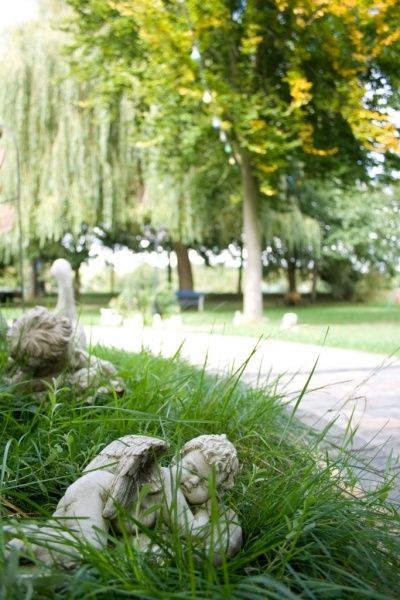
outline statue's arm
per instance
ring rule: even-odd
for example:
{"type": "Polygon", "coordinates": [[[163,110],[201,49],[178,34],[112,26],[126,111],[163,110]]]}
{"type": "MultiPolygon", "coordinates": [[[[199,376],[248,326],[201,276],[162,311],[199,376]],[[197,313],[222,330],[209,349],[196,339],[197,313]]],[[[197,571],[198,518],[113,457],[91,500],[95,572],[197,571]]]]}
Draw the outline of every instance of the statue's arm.
{"type": "Polygon", "coordinates": [[[179,529],[183,534],[189,531],[197,535],[201,535],[201,530],[209,521],[209,514],[207,509],[199,509],[194,513],[185,498],[170,470],[162,467],[161,472],[163,484],[163,519],[170,525],[177,525],[179,529]]]}

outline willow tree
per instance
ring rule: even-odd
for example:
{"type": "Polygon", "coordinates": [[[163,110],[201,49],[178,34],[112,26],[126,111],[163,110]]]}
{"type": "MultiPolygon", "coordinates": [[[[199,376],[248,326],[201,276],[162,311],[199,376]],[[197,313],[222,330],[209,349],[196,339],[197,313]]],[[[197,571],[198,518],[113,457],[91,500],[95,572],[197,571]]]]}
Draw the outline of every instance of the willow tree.
{"type": "Polygon", "coordinates": [[[93,50],[94,45],[102,58],[101,69],[107,69],[127,80],[127,73],[140,80],[144,102],[158,113],[160,123],[174,122],[178,112],[188,128],[197,128],[199,111],[220,122],[221,132],[232,149],[240,169],[243,200],[243,227],[247,256],[247,272],[244,293],[244,314],[251,321],[262,315],[261,272],[262,231],[259,208],[276,195],[278,178],[292,169],[292,161],[304,161],[309,168],[317,168],[327,176],[333,171],[339,178],[343,171],[354,178],[366,173],[371,151],[384,155],[400,150],[396,130],[388,115],[385,104],[396,85],[396,56],[400,35],[398,28],[400,5],[394,0],[369,1],[313,0],[187,0],[183,2],[156,0],[68,0],[78,13],[78,42],[93,50]]]}
{"type": "MultiPolygon", "coordinates": [[[[116,223],[132,220],[140,191],[140,174],[138,170],[138,153],[132,140],[135,123],[135,105],[121,95],[113,97],[113,105],[95,104],[91,95],[90,85],[78,81],[70,75],[70,67],[63,51],[68,36],[54,29],[48,20],[42,19],[15,30],[10,37],[0,68],[0,121],[13,130],[20,154],[21,198],[25,244],[32,240],[42,247],[50,240],[60,241],[66,232],[78,235],[83,223],[90,226],[102,223],[108,227],[116,223]]],[[[4,194],[12,194],[15,177],[15,161],[5,161],[2,171],[2,188],[4,194]]],[[[0,243],[4,250],[12,248],[14,235],[13,231],[7,236],[2,236],[0,243]]]]}
{"type": "Polygon", "coordinates": [[[322,234],[318,221],[302,213],[298,206],[294,205],[285,211],[269,211],[265,229],[265,238],[267,250],[264,254],[273,256],[286,271],[288,283],[288,298],[297,299],[297,273],[300,267],[310,263],[315,264],[319,258],[321,251],[322,234]]]}
{"type": "Polygon", "coordinates": [[[153,145],[143,154],[144,176],[146,184],[146,193],[141,209],[152,224],[166,231],[171,249],[175,250],[178,260],[179,289],[193,289],[193,277],[188,256],[188,248],[195,249],[206,258],[211,253],[217,253],[228,246],[233,239],[240,239],[241,227],[237,169],[229,161],[229,157],[219,141],[218,134],[214,132],[211,136],[207,125],[200,119],[194,135],[192,129],[186,129],[177,123],[174,128],[164,133],[162,144],[153,145]]]}

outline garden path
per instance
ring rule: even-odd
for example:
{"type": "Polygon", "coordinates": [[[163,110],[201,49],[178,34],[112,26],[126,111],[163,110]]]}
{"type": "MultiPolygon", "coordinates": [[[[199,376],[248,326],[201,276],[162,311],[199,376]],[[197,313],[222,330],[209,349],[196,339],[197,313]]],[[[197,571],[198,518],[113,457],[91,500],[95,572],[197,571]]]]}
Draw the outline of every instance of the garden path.
{"type": "Polygon", "coordinates": [[[92,342],[136,352],[146,347],[152,353],[170,357],[180,350],[180,356],[195,366],[206,365],[208,371],[226,374],[242,368],[241,380],[251,385],[279,391],[294,406],[300,394],[305,389],[296,414],[306,424],[321,430],[330,422],[336,421],[330,432],[331,440],[342,436],[349,424],[355,433],[352,448],[358,460],[362,460],[378,471],[382,471],[389,460],[393,463],[395,472],[400,476],[400,360],[395,357],[334,348],[278,341],[269,339],[261,341],[251,337],[222,335],[211,333],[201,333],[163,328],[147,328],[135,330],[130,328],[92,327],[87,333],[92,342]]]}

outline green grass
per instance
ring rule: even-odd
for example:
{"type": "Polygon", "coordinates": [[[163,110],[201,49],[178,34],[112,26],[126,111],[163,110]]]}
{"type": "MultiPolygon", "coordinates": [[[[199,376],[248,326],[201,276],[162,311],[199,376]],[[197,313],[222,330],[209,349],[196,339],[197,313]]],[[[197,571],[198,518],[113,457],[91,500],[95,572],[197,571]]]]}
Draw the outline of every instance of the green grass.
{"type": "Polygon", "coordinates": [[[280,306],[266,306],[264,313],[266,319],[264,323],[255,325],[251,324],[235,326],[232,323],[234,312],[240,306],[214,305],[206,302],[206,309],[203,313],[191,312],[184,312],[184,321],[187,326],[199,330],[236,335],[244,335],[258,337],[269,337],[285,341],[316,344],[324,343],[329,346],[386,354],[397,353],[400,348],[400,306],[384,304],[365,304],[333,303],[309,305],[292,308],[280,306]],[[280,331],[280,322],[285,312],[295,312],[298,316],[298,328],[290,331],[280,331]]]}
{"type": "MultiPolygon", "coordinates": [[[[182,313],[185,327],[191,330],[240,335],[278,339],[284,341],[317,344],[383,354],[388,355],[400,351],[400,306],[393,304],[319,303],[292,308],[274,304],[266,305],[264,313],[265,322],[256,325],[252,324],[234,326],[232,322],[235,310],[241,310],[241,305],[230,302],[216,303],[206,300],[204,312],[188,311],[182,313]],[[295,330],[287,331],[280,331],[280,322],[285,312],[296,312],[299,324],[295,330]]],[[[84,297],[79,308],[80,319],[84,325],[100,325],[100,311],[99,298],[84,297]]],[[[1,312],[9,320],[21,314],[20,307],[2,307],[1,312]]],[[[55,298],[45,298],[39,302],[51,308],[55,303],[55,298]]]]}
{"type": "Polygon", "coordinates": [[[118,364],[127,388],[124,398],[103,396],[95,405],[90,405],[69,390],[53,390],[46,401],[37,404],[29,396],[18,397],[3,383],[0,388],[1,440],[0,490],[3,524],[20,514],[41,520],[51,514],[66,487],[79,476],[84,466],[105,444],[122,435],[143,433],[163,437],[171,442],[169,458],[183,442],[199,434],[225,432],[237,448],[241,467],[235,486],[226,497],[226,503],[237,511],[244,531],[244,546],[239,555],[215,568],[208,560],[194,561],[191,552],[182,552],[180,543],[172,536],[167,558],[162,565],[134,552],[128,538],[111,539],[107,551],[97,551],[89,547],[82,547],[83,561],[79,568],[69,571],[41,566],[21,566],[3,556],[5,536],[0,534],[0,598],[67,599],[83,598],[210,599],[258,600],[265,599],[398,599],[400,564],[400,522],[398,510],[386,500],[391,486],[386,482],[360,500],[342,492],[344,478],[349,478],[354,457],[340,448],[324,467],[319,450],[320,436],[302,428],[294,418],[289,419],[281,401],[271,389],[253,390],[240,385],[240,372],[225,379],[217,379],[174,359],[166,360],[145,354],[135,355],[101,349],[97,352],[118,364]]]}

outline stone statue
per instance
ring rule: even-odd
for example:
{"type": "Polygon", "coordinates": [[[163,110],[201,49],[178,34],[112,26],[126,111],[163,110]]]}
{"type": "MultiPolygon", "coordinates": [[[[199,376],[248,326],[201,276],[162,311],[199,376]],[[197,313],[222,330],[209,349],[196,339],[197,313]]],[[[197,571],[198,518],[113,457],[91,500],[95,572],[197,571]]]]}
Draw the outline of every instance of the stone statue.
{"type": "MultiPolygon", "coordinates": [[[[119,393],[123,391],[122,383],[115,379],[116,369],[110,362],[99,359],[91,355],[80,347],[80,341],[75,334],[75,325],[69,318],[52,312],[43,307],[38,306],[25,313],[13,322],[7,333],[7,337],[10,355],[9,366],[11,373],[8,382],[12,385],[17,384],[28,391],[41,392],[48,389],[48,384],[57,379],[64,385],[71,385],[80,392],[92,387],[102,377],[107,377],[113,389],[119,393]]],[[[97,391],[106,391],[107,388],[102,387],[97,391]]]]}
{"type": "Polygon", "coordinates": [[[86,345],[86,337],[83,328],[78,322],[73,284],[73,271],[71,265],[66,259],[61,258],[55,260],[50,268],[50,272],[56,280],[58,285],[58,290],[57,303],[54,312],[68,318],[75,326],[74,332],[77,339],[78,345],[85,349],[86,345]]]}
{"type": "MultiPolygon", "coordinates": [[[[88,543],[99,549],[106,547],[110,524],[116,532],[123,530],[132,536],[132,543],[138,551],[144,551],[159,555],[163,553],[142,530],[158,526],[162,536],[169,536],[174,529],[185,540],[189,535],[194,544],[198,544],[212,559],[215,564],[220,563],[223,556],[231,557],[238,552],[242,545],[242,531],[234,511],[223,506],[220,499],[224,491],[232,486],[239,466],[236,450],[225,435],[203,435],[187,442],[168,467],[159,466],[158,458],[168,449],[168,444],[162,439],[137,435],[128,435],[114,441],[107,446],[86,466],[81,477],[68,488],[59,503],[50,523],[44,527],[34,525],[23,528],[24,538],[31,537],[31,551],[36,557],[49,564],[59,563],[69,568],[80,560],[79,543],[88,543]]],[[[28,549],[24,541],[15,538],[7,545],[26,553],[28,549]]]]}

